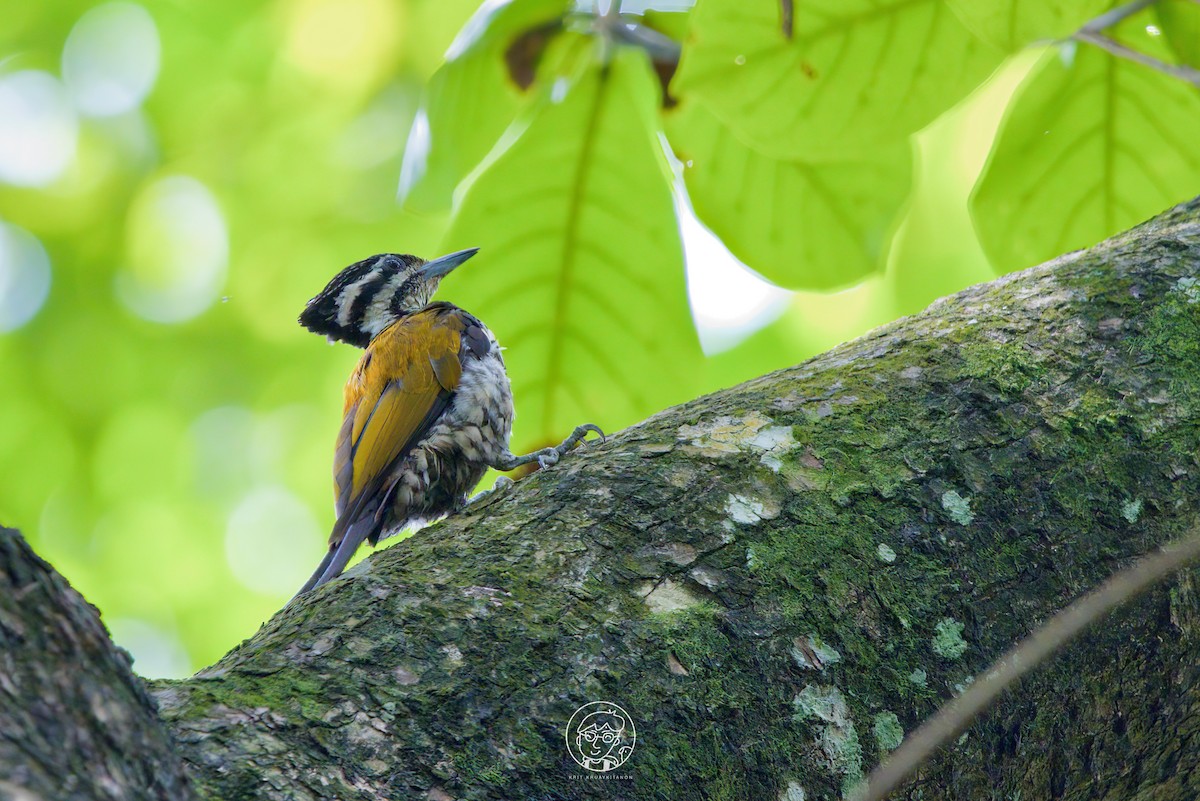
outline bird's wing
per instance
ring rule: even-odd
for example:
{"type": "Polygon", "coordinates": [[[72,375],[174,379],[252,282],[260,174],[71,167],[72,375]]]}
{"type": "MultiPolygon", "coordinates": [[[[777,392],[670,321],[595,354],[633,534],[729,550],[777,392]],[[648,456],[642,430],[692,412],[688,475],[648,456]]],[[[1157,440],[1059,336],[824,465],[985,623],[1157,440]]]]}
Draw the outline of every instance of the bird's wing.
{"type": "MultiPolygon", "coordinates": [[[[350,409],[341,433],[349,439],[349,478],[345,516],[354,517],[354,510],[372,495],[378,492],[391,476],[389,468],[418,442],[444,410],[462,375],[459,357],[461,334],[458,326],[442,324],[444,315],[418,314],[406,318],[381,334],[361,361],[348,387],[348,395],[358,395],[350,409]]],[[[346,451],[339,441],[338,452],[346,451]]]]}
{"type": "Polygon", "coordinates": [[[335,502],[335,511],[337,518],[341,518],[345,512],[349,503],[352,485],[353,455],[353,438],[351,434],[358,406],[358,400],[345,413],[344,420],[339,432],[335,449],[334,470],[335,502]]]}
{"type": "Polygon", "coordinates": [[[330,556],[301,592],[337,576],[364,539],[377,537],[384,522],[381,507],[390,488],[393,466],[419,442],[446,409],[462,375],[460,352],[463,326],[457,316],[430,312],[420,312],[404,318],[380,334],[369,346],[346,387],[345,417],[337,440],[334,468],[338,518],[330,537],[330,556]]]}

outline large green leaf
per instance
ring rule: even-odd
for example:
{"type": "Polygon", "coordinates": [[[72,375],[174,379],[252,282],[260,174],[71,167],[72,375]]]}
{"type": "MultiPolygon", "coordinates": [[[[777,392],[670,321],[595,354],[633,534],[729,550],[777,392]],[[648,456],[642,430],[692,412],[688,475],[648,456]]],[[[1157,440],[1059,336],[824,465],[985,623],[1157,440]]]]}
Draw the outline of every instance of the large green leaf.
{"type": "Polygon", "coordinates": [[[1005,0],[1001,2],[981,2],[977,0],[947,0],[948,5],[970,30],[984,40],[1006,51],[1014,51],[1034,42],[1063,38],[1077,31],[1086,23],[1115,5],[1114,0],[1005,0]]]}
{"type": "Polygon", "coordinates": [[[520,448],[559,440],[578,424],[590,421],[613,430],[694,393],[703,364],[687,305],[682,254],[666,166],[654,126],[659,93],[643,56],[637,52],[619,50],[606,68],[590,58],[596,43],[586,42],[591,63],[575,80],[560,79],[507,150],[495,157],[468,188],[451,225],[446,249],[481,245],[481,256],[450,277],[441,294],[479,315],[494,330],[503,345],[517,403],[516,443],[520,448]]]}
{"type": "Polygon", "coordinates": [[[740,260],[774,283],[794,289],[829,289],[849,285],[884,267],[883,256],[894,221],[908,195],[911,181],[911,149],[904,139],[871,153],[842,161],[816,162],[775,160],[745,145],[707,109],[695,102],[686,102],[668,114],[668,136],[684,167],[685,182],[696,214],[740,260]]]}
{"type": "Polygon", "coordinates": [[[1161,0],[1154,5],[1162,32],[1181,63],[1200,69],[1200,4],[1192,0],[1161,0]]]}
{"type": "Polygon", "coordinates": [[[813,0],[796,11],[791,37],[784,34],[779,3],[766,0],[700,0],[693,13],[690,34],[672,90],[677,96],[698,98],[754,148],[780,159],[839,158],[902,139],[966,96],[1002,59],[1001,52],[975,38],[941,0],[813,0]]]}
{"type": "Polygon", "coordinates": [[[513,58],[534,61],[539,43],[554,33],[554,21],[562,18],[569,3],[565,0],[514,0],[505,4],[485,3],[466,25],[448,51],[446,63],[429,79],[422,108],[413,123],[402,167],[400,193],[409,209],[425,213],[448,210],[455,187],[486,155],[523,106],[527,92],[514,79],[505,58],[513,47],[513,58]],[[518,38],[526,49],[518,54],[518,38]]]}
{"type": "MultiPolygon", "coordinates": [[[[1114,58],[1095,48],[1067,43],[1048,52],[1022,83],[1005,115],[993,150],[970,199],[973,219],[984,247],[996,270],[1006,271],[1027,266],[1076,248],[1086,247],[1194,194],[1200,183],[1200,149],[1196,148],[1200,129],[1200,94],[1184,82],[1141,65],[1114,58]]],[[[1157,56],[1163,47],[1148,35],[1137,42],[1138,47],[1157,56]]]]}

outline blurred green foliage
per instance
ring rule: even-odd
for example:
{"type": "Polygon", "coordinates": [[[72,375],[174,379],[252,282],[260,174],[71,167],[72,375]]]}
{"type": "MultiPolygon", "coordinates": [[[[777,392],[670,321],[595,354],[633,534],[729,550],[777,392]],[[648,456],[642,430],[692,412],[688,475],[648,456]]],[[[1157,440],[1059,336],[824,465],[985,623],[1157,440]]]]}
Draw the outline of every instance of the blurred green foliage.
{"type": "MultiPolygon", "coordinates": [[[[319,559],[332,518],[331,447],[341,416],[341,386],[359,353],[326,346],[294,324],[300,308],[340,267],[378,251],[435,254],[477,244],[483,254],[445,282],[441,295],[481,316],[503,342],[519,409],[513,448],[522,451],[556,440],[585,419],[615,431],[666,405],[793,363],[961,287],[1096,241],[1198,191],[1200,98],[1185,80],[1065,38],[1114,4],[1098,0],[974,4],[952,0],[814,0],[799,15],[789,2],[624,3],[622,19],[562,0],[280,0],[272,3],[0,2],[0,371],[0,522],[15,526],[95,604],[146,675],[181,675],[213,661],[285,602],[319,559]],[[772,288],[740,266],[726,249],[779,286],[772,288]]],[[[1194,63],[1195,4],[1167,0],[1101,32],[1163,62],[1194,63]]]]}

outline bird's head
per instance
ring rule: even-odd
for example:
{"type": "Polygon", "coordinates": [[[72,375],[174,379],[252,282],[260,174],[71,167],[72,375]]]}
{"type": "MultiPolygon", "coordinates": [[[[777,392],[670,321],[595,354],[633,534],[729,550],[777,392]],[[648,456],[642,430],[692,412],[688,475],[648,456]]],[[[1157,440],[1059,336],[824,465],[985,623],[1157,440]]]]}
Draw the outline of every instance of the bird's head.
{"type": "Polygon", "coordinates": [[[380,254],[355,263],[339,272],[322,291],[308,302],[299,317],[300,324],[314,333],[325,335],[331,341],[342,341],[360,347],[366,347],[373,337],[397,320],[428,305],[442,278],[477,252],[477,247],[453,253],[427,262],[415,256],[404,254],[380,254]]]}

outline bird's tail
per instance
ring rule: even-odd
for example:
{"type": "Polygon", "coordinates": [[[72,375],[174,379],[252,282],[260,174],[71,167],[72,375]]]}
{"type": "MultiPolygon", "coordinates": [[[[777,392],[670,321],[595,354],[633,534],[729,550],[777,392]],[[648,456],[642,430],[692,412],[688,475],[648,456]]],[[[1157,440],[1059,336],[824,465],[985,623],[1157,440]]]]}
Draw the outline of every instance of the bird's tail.
{"type": "Polygon", "coordinates": [[[336,554],[336,544],[331,544],[330,548],[312,575],[291,600],[293,600],[314,588],[318,583],[336,554]]]}
{"type": "Polygon", "coordinates": [[[331,535],[331,543],[328,552],[312,575],[296,594],[292,601],[311,590],[323,585],[340,575],[360,545],[374,531],[378,528],[378,523],[372,514],[367,514],[348,526],[349,515],[338,520],[331,535]]]}

